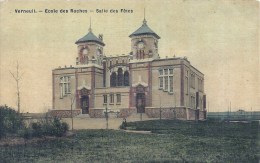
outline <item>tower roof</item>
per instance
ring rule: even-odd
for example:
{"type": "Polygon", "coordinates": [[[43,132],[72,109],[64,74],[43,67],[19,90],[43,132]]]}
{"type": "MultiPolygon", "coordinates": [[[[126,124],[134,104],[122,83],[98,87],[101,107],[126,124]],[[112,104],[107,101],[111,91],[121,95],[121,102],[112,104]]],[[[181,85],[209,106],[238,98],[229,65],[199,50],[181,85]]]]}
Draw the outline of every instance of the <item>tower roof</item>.
{"type": "Polygon", "coordinates": [[[147,24],[147,22],[144,18],[142,26],[139,28],[128,37],[143,35],[145,34],[149,35],[152,35],[156,37],[158,39],[160,39],[160,35],[159,37],[147,24]]]}
{"type": "Polygon", "coordinates": [[[103,46],[105,45],[102,40],[95,36],[91,30],[86,34],[86,35],[77,41],[76,40],[75,44],[87,42],[95,42],[103,46]]]}
{"type": "Polygon", "coordinates": [[[89,32],[83,37],[77,41],[76,40],[75,44],[87,42],[95,42],[103,46],[105,45],[103,41],[99,38],[94,35],[92,31],[91,24],[91,16],[90,19],[90,23],[89,32]]]}

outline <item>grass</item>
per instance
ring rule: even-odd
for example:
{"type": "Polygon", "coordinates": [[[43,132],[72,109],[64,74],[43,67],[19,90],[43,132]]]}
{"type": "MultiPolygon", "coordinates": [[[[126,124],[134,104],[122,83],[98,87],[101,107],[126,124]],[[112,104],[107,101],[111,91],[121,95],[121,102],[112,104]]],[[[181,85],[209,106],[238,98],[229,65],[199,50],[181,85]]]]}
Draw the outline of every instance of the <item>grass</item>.
{"type": "Polygon", "coordinates": [[[53,140],[49,140],[32,144],[9,146],[0,146],[0,158],[1,162],[78,162],[166,162],[253,162],[258,162],[257,153],[257,148],[258,124],[233,123],[199,122],[200,123],[168,120],[152,120],[154,121],[134,122],[127,123],[127,127],[139,130],[147,130],[152,131],[152,134],[145,134],[129,133],[119,130],[78,130],[76,134],[72,137],[60,138],[53,140]]]}

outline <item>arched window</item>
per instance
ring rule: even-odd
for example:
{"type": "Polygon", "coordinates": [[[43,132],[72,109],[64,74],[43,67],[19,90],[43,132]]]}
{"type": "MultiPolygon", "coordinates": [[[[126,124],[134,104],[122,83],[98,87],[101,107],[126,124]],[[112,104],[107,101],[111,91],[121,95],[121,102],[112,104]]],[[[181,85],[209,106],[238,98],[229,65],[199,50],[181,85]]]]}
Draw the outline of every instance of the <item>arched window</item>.
{"type": "Polygon", "coordinates": [[[115,72],[113,72],[110,77],[110,86],[112,87],[116,87],[117,83],[117,76],[115,72]]]}
{"type": "Polygon", "coordinates": [[[126,71],[124,73],[124,86],[129,86],[129,73],[130,72],[126,71]]]}
{"type": "Polygon", "coordinates": [[[120,86],[123,86],[124,79],[123,76],[123,72],[122,68],[119,68],[118,71],[118,84],[116,85],[120,86]]]}

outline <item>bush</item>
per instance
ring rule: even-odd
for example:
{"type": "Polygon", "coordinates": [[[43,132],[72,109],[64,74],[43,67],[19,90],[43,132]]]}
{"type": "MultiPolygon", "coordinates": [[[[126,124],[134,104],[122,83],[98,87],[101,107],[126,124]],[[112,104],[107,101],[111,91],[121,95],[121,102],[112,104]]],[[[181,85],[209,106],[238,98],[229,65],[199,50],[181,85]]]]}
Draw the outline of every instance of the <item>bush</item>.
{"type": "Polygon", "coordinates": [[[49,136],[56,136],[60,137],[62,136],[68,131],[69,127],[67,123],[59,121],[61,120],[57,118],[53,118],[55,119],[46,119],[39,122],[35,122],[31,124],[32,134],[32,135],[36,137],[49,136]]]}
{"type": "Polygon", "coordinates": [[[18,134],[19,136],[25,138],[25,139],[29,139],[33,137],[33,132],[31,128],[24,128],[24,129],[19,131],[18,134]]]}
{"type": "Polygon", "coordinates": [[[18,132],[18,130],[24,127],[23,119],[21,115],[12,108],[9,107],[5,105],[6,106],[0,106],[0,139],[4,136],[9,133],[11,133],[13,134],[18,132]]]}

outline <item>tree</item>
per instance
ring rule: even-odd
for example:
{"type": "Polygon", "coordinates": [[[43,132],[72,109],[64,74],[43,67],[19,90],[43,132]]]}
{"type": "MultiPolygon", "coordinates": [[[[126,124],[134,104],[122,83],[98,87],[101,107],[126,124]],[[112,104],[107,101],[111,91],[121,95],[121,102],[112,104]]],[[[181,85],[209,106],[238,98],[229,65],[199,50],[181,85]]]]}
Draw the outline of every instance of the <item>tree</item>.
{"type": "Polygon", "coordinates": [[[16,83],[17,95],[17,99],[18,113],[20,113],[20,81],[22,78],[23,74],[20,74],[19,68],[20,70],[19,63],[17,60],[16,70],[16,73],[9,71],[12,76],[14,79],[16,83]]]}

